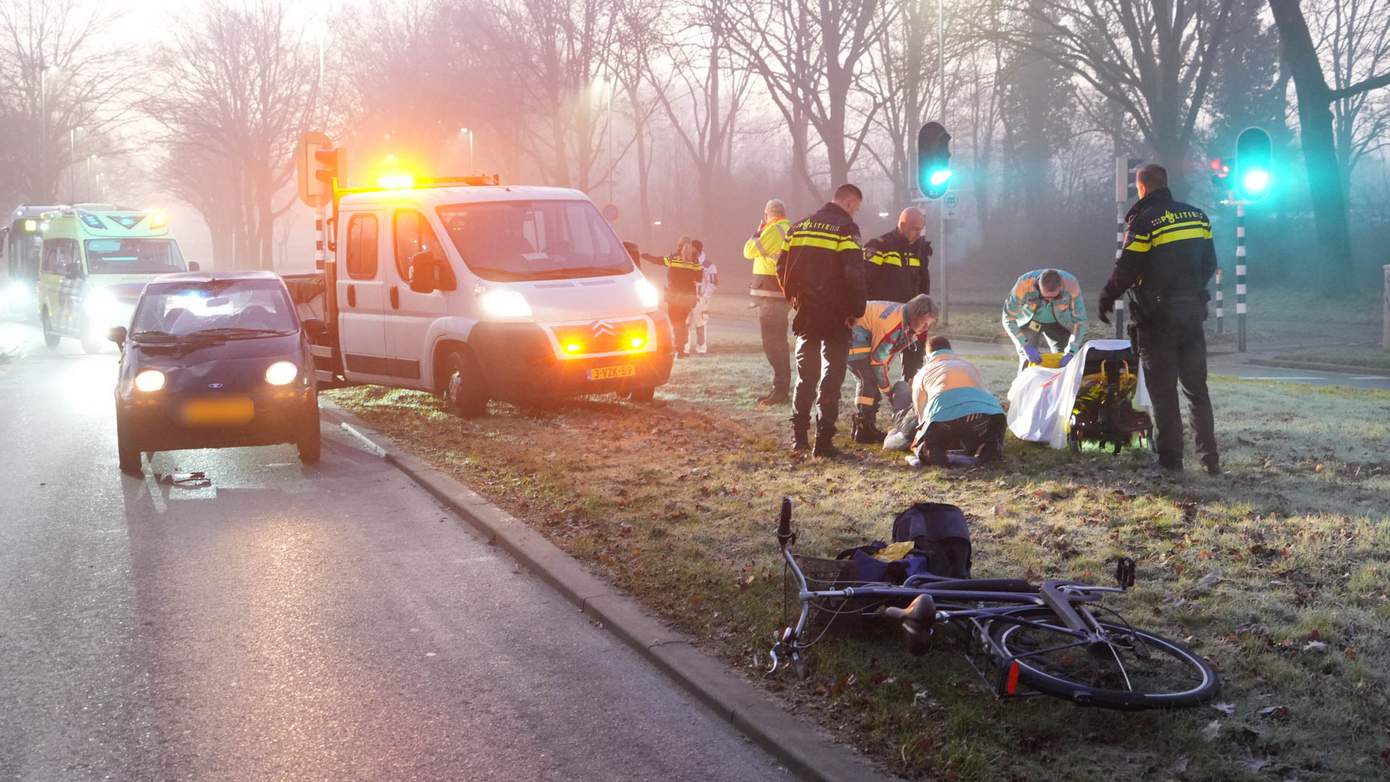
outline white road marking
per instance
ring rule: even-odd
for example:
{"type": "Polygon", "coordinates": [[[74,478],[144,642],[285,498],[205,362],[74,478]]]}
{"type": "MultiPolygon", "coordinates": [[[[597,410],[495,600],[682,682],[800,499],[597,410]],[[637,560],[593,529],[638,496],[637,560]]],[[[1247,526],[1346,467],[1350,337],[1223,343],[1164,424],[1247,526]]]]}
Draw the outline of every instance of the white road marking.
{"type": "Polygon", "coordinates": [[[1329,378],[1305,376],[1248,376],[1244,379],[1268,381],[1296,381],[1319,382],[1326,382],[1329,378]]]}
{"type": "Polygon", "coordinates": [[[1348,379],[1359,381],[1378,380],[1385,380],[1390,379],[1390,377],[1384,376],[1353,376],[1348,379]]]}

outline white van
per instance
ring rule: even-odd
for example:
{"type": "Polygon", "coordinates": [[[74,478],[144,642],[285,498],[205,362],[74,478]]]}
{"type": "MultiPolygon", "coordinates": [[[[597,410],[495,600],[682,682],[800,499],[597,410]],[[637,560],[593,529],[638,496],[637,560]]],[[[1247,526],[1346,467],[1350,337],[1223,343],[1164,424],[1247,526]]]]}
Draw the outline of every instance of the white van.
{"type": "Polygon", "coordinates": [[[298,301],[327,324],[317,365],[325,382],[368,383],[435,391],[461,416],[481,415],[490,399],[525,402],[560,396],[614,392],[644,402],[669,378],[673,356],[670,324],[661,310],[659,292],[639,271],[609,224],[584,194],[572,189],[459,184],[457,179],[393,189],[361,188],[339,191],[332,220],[332,253],[322,278],[287,277],[298,301]]]}

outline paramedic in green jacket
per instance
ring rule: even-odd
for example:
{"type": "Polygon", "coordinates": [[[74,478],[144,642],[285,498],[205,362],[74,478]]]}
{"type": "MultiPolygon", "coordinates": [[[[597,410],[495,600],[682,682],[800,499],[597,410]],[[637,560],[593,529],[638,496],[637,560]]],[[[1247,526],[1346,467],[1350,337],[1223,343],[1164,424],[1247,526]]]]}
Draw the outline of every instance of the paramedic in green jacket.
{"type": "Polygon", "coordinates": [[[849,356],[849,367],[857,379],[856,413],[852,428],[852,439],[860,444],[881,443],[886,435],[875,426],[881,398],[889,395],[892,384],[889,371],[894,356],[905,353],[911,346],[920,344],[938,318],[936,306],[928,295],[920,294],[903,303],[888,301],[867,301],[864,313],[852,328],[849,356]]]}
{"type": "Polygon", "coordinates": [[[1014,344],[1023,364],[1042,362],[1039,346],[1045,343],[1051,353],[1065,353],[1061,365],[1065,366],[1079,350],[1085,338],[1087,318],[1082,292],[1076,277],[1067,272],[1054,269],[1038,269],[1018,277],[1004,303],[1002,318],[1003,327],[1014,344]]]}
{"type": "Polygon", "coordinates": [[[789,400],[791,359],[788,343],[788,322],[791,309],[778,282],[776,267],[791,228],[783,202],[773,198],[767,202],[759,227],[745,243],[743,256],[752,262],[753,275],[749,293],[757,309],[763,351],[773,371],[772,391],[757,400],[760,405],[786,404],[789,400]]]}
{"type": "Polygon", "coordinates": [[[971,363],[955,355],[946,337],[933,337],[928,344],[928,359],[912,384],[914,406],[917,412],[918,426],[913,448],[922,464],[948,466],[948,450],[963,450],[983,464],[994,461],[1001,457],[1007,420],[999,401],[987,390],[979,372],[971,363]]]}

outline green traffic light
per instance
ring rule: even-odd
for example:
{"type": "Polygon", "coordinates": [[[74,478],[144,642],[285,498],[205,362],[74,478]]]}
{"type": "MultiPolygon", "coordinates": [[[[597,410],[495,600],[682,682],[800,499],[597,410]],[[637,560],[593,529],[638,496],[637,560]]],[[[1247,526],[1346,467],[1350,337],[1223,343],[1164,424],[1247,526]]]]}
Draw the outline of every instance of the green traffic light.
{"type": "Polygon", "coordinates": [[[943,186],[951,178],[952,174],[951,169],[940,169],[930,173],[929,180],[930,185],[935,188],[943,186]]]}
{"type": "Polygon", "coordinates": [[[1253,197],[1257,197],[1263,194],[1269,185],[1271,177],[1267,171],[1257,169],[1246,172],[1243,176],[1242,185],[1245,193],[1253,197]]]}

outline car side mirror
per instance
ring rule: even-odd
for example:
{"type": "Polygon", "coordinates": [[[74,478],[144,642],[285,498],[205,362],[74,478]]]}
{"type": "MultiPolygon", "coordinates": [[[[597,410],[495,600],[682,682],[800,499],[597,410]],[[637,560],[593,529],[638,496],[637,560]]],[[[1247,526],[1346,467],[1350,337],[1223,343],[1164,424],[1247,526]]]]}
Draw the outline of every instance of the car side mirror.
{"type": "Polygon", "coordinates": [[[302,324],[305,332],[310,338],[311,342],[318,343],[322,343],[326,338],[328,334],[327,324],[323,320],[315,318],[302,320],[302,324]]]}
{"type": "Polygon", "coordinates": [[[427,250],[411,257],[409,264],[409,271],[410,277],[409,286],[412,291],[418,293],[430,293],[437,289],[436,282],[436,260],[427,250]]]}
{"type": "Polygon", "coordinates": [[[189,271],[200,271],[200,264],[195,261],[190,261],[186,264],[189,271]]]}
{"type": "Polygon", "coordinates": [[[113,342],[119,347],[123,347],[124,343],[127,339],[128,335],[128,331],[126,327],[122,326],[111,327],[108,333],[108,339],[113,342]]]}

